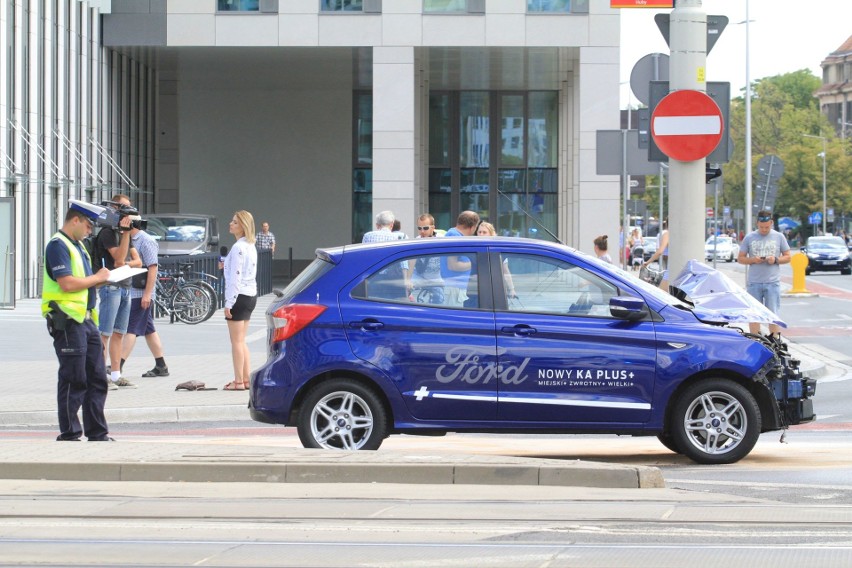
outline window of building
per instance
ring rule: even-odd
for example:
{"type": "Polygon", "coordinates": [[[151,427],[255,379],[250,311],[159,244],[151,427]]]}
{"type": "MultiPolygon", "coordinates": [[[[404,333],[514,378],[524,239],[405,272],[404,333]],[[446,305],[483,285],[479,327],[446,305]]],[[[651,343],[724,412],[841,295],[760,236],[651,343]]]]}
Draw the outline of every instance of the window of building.
{"type": "Polygon", "coordinates": [[[493,223],[500,236],[521,236],[554,240],[557,226],[558,170],[558,99],[556,91],[504,92],[461,91],[444,93],[435,92],[430,95],[429,139],[429,212],[436,218],[436,227],[445,228],[452,227],[459,212],[470,209],[477,212],[483,219],[493,223]],[[491,148],[500,149],[492,155],[491,148]]]}
{"type": "Polygon", "coordinates": [[[359,12],[363,11],[363,0],[321,0],[320,5],[321,11],[328,12],[359,12]]]}
{"type": "Polygon", "coordinates": [[[527,13],[561,13],[588,14],[589,10],[589,0],[527,0],[527,13]]]}
{"type": "Polygon", "coordinates": [[[361,242],[364,234],[372,229],[372,117],[373,113],[372,104],[372,93],[363,91],[356,91],[354,95],[353,108],[353,171],[352,188],[353,196],[352,219],[352,242],[361,242]]]}
{"type": "Polygon", "coordinates": [[[571,4],[571,0],[527,0],[527,12],[570,12],[571,4]]]}
{"type": "Polygon", "coordinates": [[[468,7],[467,4],[467,0],[423,0],[423,12],[428,13],[466,12],[468,7]]]}
{"type": "Polygon", "coordinates": [[[462,92],[460,100],[460,162],[462,167],[488,167],[490,158],[489,92],[462,92]]]}
{"type": "Polygon", "coordinates": [[[218,11],[250,11],[259,12],[259,0],[218,0],[218,11]]]}

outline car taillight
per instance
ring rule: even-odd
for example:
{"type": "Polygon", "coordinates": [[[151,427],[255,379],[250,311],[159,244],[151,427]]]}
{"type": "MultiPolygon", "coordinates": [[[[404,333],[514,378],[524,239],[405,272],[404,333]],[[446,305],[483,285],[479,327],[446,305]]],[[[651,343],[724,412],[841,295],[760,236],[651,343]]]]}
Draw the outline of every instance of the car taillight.
{"type": "Polygon", "coordinates": [[[278,342],[286,340],[293,336],[310,323],[326,310],[326,306],[321,305],[289,304],[278,309],[273,312],[272,317],[273,329],[272,342],[278,342]]]}

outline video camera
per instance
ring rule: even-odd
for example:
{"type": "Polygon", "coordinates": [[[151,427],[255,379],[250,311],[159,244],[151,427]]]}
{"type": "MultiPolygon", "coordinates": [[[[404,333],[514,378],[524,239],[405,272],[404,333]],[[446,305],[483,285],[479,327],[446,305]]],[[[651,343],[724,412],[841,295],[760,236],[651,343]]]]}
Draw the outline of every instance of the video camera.
{"type": "Polygon", "coordinates": [[[119,232],[130,229],[120,225],[120,221],[125,217],[131,217],[131,224],[130,228],[135,228],[143,230],[147,229],[147,220],[142,219],[137,208],[112,201],[102,201],[101,206],[105,209],[99,216],[96,224],[102,227],[108,227],[119,232]]]}

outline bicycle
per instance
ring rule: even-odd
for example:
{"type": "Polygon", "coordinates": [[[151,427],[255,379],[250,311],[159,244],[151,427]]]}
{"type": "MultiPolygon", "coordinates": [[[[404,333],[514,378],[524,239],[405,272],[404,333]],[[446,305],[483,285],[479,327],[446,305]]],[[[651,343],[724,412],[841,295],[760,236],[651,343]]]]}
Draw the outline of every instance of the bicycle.
{"type": "Polygon", "coordinates": [[[171,317],[188,324],[194,325],[210,319],[217,309],[218,305],[218,297],[212,286],[202,280],[186,280],[184,269],[192,265],[180,265],[179,271],[159,273],[155,287],[154,301],[160,309],[171,317]]]}

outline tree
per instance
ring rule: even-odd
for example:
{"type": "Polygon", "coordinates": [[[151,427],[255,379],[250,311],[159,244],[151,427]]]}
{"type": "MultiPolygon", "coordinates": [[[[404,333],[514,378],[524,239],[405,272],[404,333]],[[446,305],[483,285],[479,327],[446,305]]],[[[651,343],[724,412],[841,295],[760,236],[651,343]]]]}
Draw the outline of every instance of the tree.
{"type": "MultiPolygon", "coordinates": [[[[818,101],[812,94],[822,85],[820,79],[804,69],[790,73],[761,79],[754,83],[752,101],[752,155],[753,191],[757,181],[757,163],[764,155],[775,154],[785,162],[785,172],[779,183],[779,193],[774,209],[774,213],[806,221],[809,213],[822,210],[822,159],[818,155],[822,150],[821,140],[807,138],[801,135],[825,136],[827,140],[827,203],[838,214],[852,211],[852,160],[847,142],[837,139],[825,116],[820,113],[818,101]]],[[[745,209],[745,99],[740,97],[731,101],[730,134],[735,142],[731,162],[723,166],[724,182],[723,203],[737,209],[745,209]]]]}

